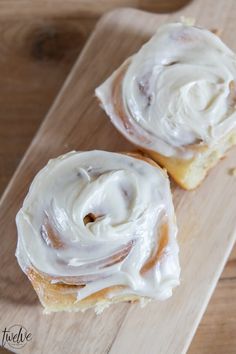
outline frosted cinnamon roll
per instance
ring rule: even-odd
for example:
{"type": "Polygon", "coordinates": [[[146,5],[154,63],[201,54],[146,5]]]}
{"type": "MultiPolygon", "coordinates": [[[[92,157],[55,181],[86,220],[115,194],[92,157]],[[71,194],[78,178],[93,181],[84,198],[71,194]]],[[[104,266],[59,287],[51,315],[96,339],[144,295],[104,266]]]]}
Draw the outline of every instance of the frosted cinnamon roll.
{"type": "Polygon", "coordinates": [[[115,126],[125,137],[145,151],[149,152],[153,159],[163,165],[176,181],[183,187],[187,189],[193,189],[202,181],[208,171],[225,153],[227,149],[236,143],[236,56],[216,35],[205,29],[180,23],[170,23],[162,26],[150,40],[135,54],[124,62],[102,85],[96,89],[96,94],[100,101],[102,106],[115,126]]]}
{"type": "Polygon", "coordinates": [[[18,241],[16,255],[20,266],[28,277],[37,293],[42,304],[48,312],[65,310],[72,311],[84,310],[94,306],[97,312],[115,302],[140,300],[142,303],[150,299],[158,299],[163,300],[171,296],[173,288],[179,284],[179,274],[178,247],[176,239],[177,230],[168,177],[165,172],[151,160],[137,154],[122,154],[100,151],[91,151],[87,152],[72,152],[52,160],[35,177],[16,219],[18,234],[18,241]]]}

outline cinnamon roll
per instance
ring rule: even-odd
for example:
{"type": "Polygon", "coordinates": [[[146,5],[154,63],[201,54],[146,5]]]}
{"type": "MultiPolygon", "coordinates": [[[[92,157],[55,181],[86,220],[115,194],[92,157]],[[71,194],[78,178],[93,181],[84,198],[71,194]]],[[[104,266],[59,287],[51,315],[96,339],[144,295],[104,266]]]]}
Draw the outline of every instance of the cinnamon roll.
{"type": "Polygon", "coordinates": [[[186,189],[192,189],[199,185],[211,167],[215,165],[231,146],[236,143],[236,55],[214,33],[202,28],[181,23],[164,24],[150,40],[135,54],[124,62],[102,85],[96,89],[96,94],[102,106],[115,126],[125,137],[145,151],[149,153],[154,160],[164,166],[177,183],[186,189]]]}
{"type": "Polygon", "coordinates": [[[100,151],[89,151],[87,152],[72,152],[52,160],[35,176],[22,207],[16,217],[18,240],[16,255],[19,264],[31,282],[47,312],[54,311],[78,311],[93,307],[99,312],[112,303],[123,301],[144,301],[151,299],[163,300],[171,296],[173,288],[179,284],[179,274],[178,247],[176,239],[177,230],[168,177],[165,172],[152,161],[137,154],[123,154],[100,151]]]}

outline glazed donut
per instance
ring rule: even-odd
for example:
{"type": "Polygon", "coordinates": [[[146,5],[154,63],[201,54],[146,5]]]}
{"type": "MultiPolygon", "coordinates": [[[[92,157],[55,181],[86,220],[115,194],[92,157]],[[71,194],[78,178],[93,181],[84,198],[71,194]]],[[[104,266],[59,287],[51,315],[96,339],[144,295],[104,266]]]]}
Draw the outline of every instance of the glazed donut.
{"type": "Polygon", "coordinates": [[[163,165],[176,181],[183,187],[187,189],[193,189],[202,181],[208,171],[225,153],[227,149],[236,143],[236,56],[214,33],[202,28],[181,23],[164,24],[149,41],[135,54],[124,62],[101,86],[96,89],[96,94],[102,106],[118,130],[129,140],[151,155],[153,159],[163,165]]]}
{"type": "Polygon", "coordinates": [[[139,300],[143,303],[148,299],[158,299],[163,300],[171,296],[173,288],[179,284],[179,274],[178,247],[176,239],[177,229],[168,176],[165,172],[151,160],[138,154],[124,154],[101,151],[89,151],[85,152],[71,152],[50,161],[35,177],[16,219],[18,234],[18,241],[16,255],[20,266],[32,283],[46,311],[76,311],[94,307],[98,313],[113,302],[139,300]]]}

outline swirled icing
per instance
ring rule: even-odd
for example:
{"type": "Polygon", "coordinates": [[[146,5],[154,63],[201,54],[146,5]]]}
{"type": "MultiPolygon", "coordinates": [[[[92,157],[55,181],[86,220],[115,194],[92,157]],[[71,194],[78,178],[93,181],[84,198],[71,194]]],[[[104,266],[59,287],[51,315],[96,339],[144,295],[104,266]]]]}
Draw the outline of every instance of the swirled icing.
{"type": "Polygon", "coordinates": [[[180,23],[164,24],[149,41],[134,55],[130,58],[109,78],[101,86],[96,89],[96,93],[106,111],[117,128],[132,142],[147,149],[159,152],[163,155],[187,158],[191,158],[196,151],[191,145],[201,145],[212,146],[236,127],[236,90],[235,86],[236,72],[236,56],[216,35],[205,29],[180,23]],[[120,92],[122,108],[125,119],[121,119],[120,115],[116,108],[114,102],[118,100],[113,94],[115,85],[120,85],[120,92]],[[119,84],[118,75],[122,76],[119,84]]]}
{"type": "Polygon", "coordinates": [[[178,248],[176,240],[177,229],[168,178],[164,171],[142,160],[123,154],[100,151],[89,152],[72,152],[50,161],[35,177],[16,219],[18,232],[18,242],[16,254],[19,264],[25,272],[32,267],[42,274],[48,275],[53,283],[61,282],[82,285],[84,286],[78,291],[78,301],[103,289],[117,285],[121,286],[115,295],[132,294],[160,299],[170,297],[173,287],[179,284],[179,275],[178,248]],[[167,230],[164,247],[161,239],[163,226],[167,230]]]}

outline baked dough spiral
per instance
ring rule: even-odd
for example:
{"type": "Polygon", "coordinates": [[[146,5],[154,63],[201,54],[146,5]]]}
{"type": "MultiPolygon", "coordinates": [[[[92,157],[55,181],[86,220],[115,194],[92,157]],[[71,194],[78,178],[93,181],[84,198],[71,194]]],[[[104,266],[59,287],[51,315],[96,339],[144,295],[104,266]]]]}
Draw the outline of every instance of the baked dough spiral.
{"type": "Polygon", "coordinates": [[[115,126],[132,142],[149,151],[154,151],[164,156],[187,159],[191,159],[206,147],[210,147],[216,144],[236,127],[236,56],[221,40],[218,36],[205,29],[180,23],[172,23],[161,26],[153,37],[136,54],[131,57],[100,86],[96,90],[96,94],[115,126]]]}
{"type": "Polygon", "coordinates": [[[108,288],[107,299],[135,294],[141,297],[164,299],[172,295],[172,288],[179,284],[179,275],[178,248],[176,240],[177,229],[168,178],[165,172],[150,160],[138,155],[119,154],[101,151],[90,151],[88,152],[72,152],[52,160],[35,177],[22,207],[17,215],[18,242],[16,254],[19,263],[24,272],[29,276],[32,269],[42,277],[46,277],[56,289],[57,284],[64,284],[76,286],[76,301],[80,301],[108,288]]]}

